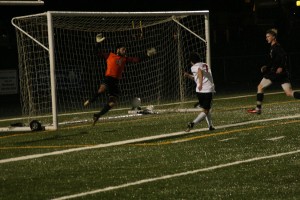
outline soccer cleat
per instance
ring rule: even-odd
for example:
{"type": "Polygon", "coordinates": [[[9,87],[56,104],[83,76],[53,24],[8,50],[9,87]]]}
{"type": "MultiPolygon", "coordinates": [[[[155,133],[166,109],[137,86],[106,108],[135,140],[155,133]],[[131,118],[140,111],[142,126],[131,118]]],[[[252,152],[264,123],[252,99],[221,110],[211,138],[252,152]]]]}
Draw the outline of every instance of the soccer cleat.
{"type": "Polygon", "coordinates": [[[212,126],[210,126],[209,129],[209,131],[212,131],[216,129],[212,126]]]}
{"type": "Polygon", "coordinates": [[[100,114],[94,114],[93,117],[93,127],[99,119],[100,118],[100,114]]]}
{"type": "Polygon", "coordinates": [[[186,132],[189,132],[194,126],[194,122],[189,122],[187,126],[186,132]]]}
{"type": "Polygon", "coordinates": [[[261,114],[261,109],[258,109],[255,108],[247,110],[248,113],[257,114],[261,114]]]}
{"type": "Polygon", "coordinates": [[[90,103],[89,99],[88,101],[87,99],[84,103],[84,105],[85,107],[89,105],[90,103]]]}

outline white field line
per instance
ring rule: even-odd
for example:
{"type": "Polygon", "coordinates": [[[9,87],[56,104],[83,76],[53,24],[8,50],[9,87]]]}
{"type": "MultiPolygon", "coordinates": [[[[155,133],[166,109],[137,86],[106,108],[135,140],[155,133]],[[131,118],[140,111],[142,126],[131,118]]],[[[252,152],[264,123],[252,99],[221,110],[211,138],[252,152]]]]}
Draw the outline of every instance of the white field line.
{"type": "Polygon", "coordinates": [[[81,197],[89,195],[108,191],[115,190],[132,186],[153,182],[161,180],[169,179],[177,177],[189,175],[218,169],[246,163],[249,163],[262,160],[280,157],[295,154],[300,153],[300,149],[298,150],[275,154],[267,156],[257,157],[252,158],[244,160],[236,161],[234,162],[217,165],[205,168],[188,171],[183,172],[179,173],[166,175],[159,177],[144,179],[137,181],[114,186],[110,186],[103,188],[86,192],[55,198],[52,200],[63,200],[81,197]]]}
{"type": "Polygon", "coordinates": [[[273,141],[282,139],[286,136],[280,136],[278,137],[270,138],[264,140],[266,140],[273,141]]]}
{"type": "Polygon", "coordinates": [[[220,140],[218,141],[222,142],[232,140],[238,139],[238,137],[230,137],[232,138],[228,138],[220,140]]]}
{"type": "MultiPolygon", "coordinates": [[[[256,94],[252,94],[254,95],[245,95],[229,97],[219,98],[215,98],[214,101],[222,100],[226,100],[235,99],[251,97],[256,96],[256,94]]],[[[57,116],[66,116],[82,114],[89,114],[94,112],[96,111],[88,111],[86,112],[70,113],[60,114],[57,116]]],[[[27,117],[20,117],[18,118],[0,119],[0,122],[12,121],[21,120],[27,119],[27,117]]],[[[196,101],[187,101],[185,102],[180,102],[165,104],[160,105],[158,106],[166,105],[164,106],[173,105],[188,103],[191,103],[196,101]]],[[[265,93],[265,95],[271,95],[280,94],[284,92],[274,92],[272,93],[265,93]]],[[[111,110],[113,111],[128,110],[128,108],[118,108],[111,110]]],[[[45,116],[36,116],[36,118],[43,118],[52,117],[52,115],[49,115],[45,116]]]]}
{"type": "MultiPolygon", "coordinates": [[[[184,135],[195,132],[205,131],[208,129],[206,128],[202,128],[200,129],[196,129],[192,130],[189,132],[182,131],[165,134],[150,136],[139,138],[127,140],[108,143],[104,144],[100,144],[92,146],[76,148],[73,148],[65,150],[57,151],[46,153],[36,154],[24,156],[5,159],[0,160],[0,164],[18,161],[26,160],[44,157],[49,156],[58,155],[75,152],[87,150],[103,148],[108,147],[117,146],[134,143],[141,142],[158,139],[171,137],[175,136],[184,135]]],[[[266,119],[256,120],[238,123],[234,124],[230,124],[221,126],[217,126],[214,128],[219,129],[233,127],[251,124],[263,122],[273,121],[277,120],[288,119],[299,118],[300,114],[296,114],[298,115],[294,115],[281,117],[266,119]]]]}

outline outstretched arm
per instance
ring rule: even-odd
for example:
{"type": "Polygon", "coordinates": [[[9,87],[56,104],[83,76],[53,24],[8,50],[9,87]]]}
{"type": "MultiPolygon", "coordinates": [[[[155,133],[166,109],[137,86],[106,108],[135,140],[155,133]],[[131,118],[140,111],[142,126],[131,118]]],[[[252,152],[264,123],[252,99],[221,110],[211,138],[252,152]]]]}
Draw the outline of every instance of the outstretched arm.
{"type": "Polygon", "coordinates": [[[194,79],[193,75],[188,73],[189,72],[185,72],[183,73],[184,77],[186,77],[192,80],[194,79]]]}
{"type": "Polygon", "coordinates": [[[104,34],[100,33],[96,35],[95,39],[96,43],[95,48],[96,46],[96,54],[101,58],[107,59],[109,55],[109,53],[103,52],[102,47],[103,49],[103,45],[102,45],[104,40],[107,39],[102,35],[104,34]]]}
{"type": "Polygon", "coordinates": [[[99,51],[98,54],[99,57],[102,58],[107,59],[109,55],[109,53],[104,53],[106,52],[99,51]]]}
{"type": "Polygon", "coordinates": [[[135,63],[143,61],[147,59],[156,55],[157,53],[156,49],[152,47],[152,48],[147,49],[146,53],[145,54],[140,56],[141,57],[127,57],[127,62],[130,62],[135,63]]]}

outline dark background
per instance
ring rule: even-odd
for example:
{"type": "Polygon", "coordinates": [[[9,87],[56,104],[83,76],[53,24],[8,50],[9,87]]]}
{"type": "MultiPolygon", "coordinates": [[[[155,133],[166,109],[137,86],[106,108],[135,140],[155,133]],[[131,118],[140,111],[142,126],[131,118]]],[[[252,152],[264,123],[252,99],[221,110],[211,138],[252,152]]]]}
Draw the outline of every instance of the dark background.
{"type": "MultiPolygon", "coordinates": [[[[300,41],[300,7],[296,7],[296,0],[214,0],[169,0],[165,1],[161,0],[96,0],[44,0],[44,5],[35,6],[29,5],[6,5],[0,4],[0,70],[7,69],[18,69],[18,56],[14,28],[10,22],[12,17],[39,13],[51,10],[68,11],[167,11],[200,10],[210,10],[210,16],[211,49],[212,63],[212,69],[217,88],[217,92],[225,92],[240,91],[240,89],[256,92],[256,87],[261,77],[259,70],[264,63],[269,50],[269,46],[265,40],[265,33],[267,29],[274,27],[278,29],[278,39],[288,54],[288,59],[289,69],[291,73],[292,83],[296,88],[300,81],[300,51],[299,47],[300,41]]],[[[19,103],[19,95],[0,95],[0,103],[7,102],[11,102],[18,106],[19,103]]]]}

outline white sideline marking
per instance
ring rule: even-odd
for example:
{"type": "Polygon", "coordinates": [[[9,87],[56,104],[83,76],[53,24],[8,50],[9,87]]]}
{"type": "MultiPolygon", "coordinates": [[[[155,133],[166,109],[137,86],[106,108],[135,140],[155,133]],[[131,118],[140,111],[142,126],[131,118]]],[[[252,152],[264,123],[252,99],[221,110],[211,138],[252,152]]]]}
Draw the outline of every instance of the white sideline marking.
{"type": "Polygon", "coordinates": [[[278,136],[280,137],[269,138],[265,140],[273,141],[281,139],[285,137],[286,136],[278,136]]]}
{"type": "Polygon", "coordinates": [[[241,164],[248,163],[261,160],[273,158],[280,157],[293,154],[300,153],[300,149],[298,150],[271,155],[267,156],[257,157],[249,159],[237,161],[229,163],[217,165],[205,168],[189,171],[173,174],[171,174],[159,177],[140,180],[139,181],[131,182],[115,186],[110,186],[103,188],[86,192],[55,198],[52,200],[62,200],[75,198],[84,196],[103,192],[107,191],[114,190],[131,186],[138,185],[151,182],[167,179],[183,176],[194,174],[201,172],[209,171],[213,170],[232,166],[241,164]]]}
{"type": "MultiPolygon", "coordinates": [[[[68,153],[81,151],[86,150],[102,148],[114,146],[118,146],[126,144],[141,142],[158,139],[176,136],[189,134],[190,133],[203,131],[207,131],[207,128],[203,128],[199,129],[195,129],[188,132],[183,131],[165,134],[158,135],[139,138],[121,141],[108,143],[104,144],[100,144],[92,146],[87,147],[73,148],[65,150],[57,151],[46,153],[29,155],[25,156],[18,157],[5,159],[0,160],[0,164],[18,161],[39,158],[49,156],[58,155],[68,153]]],[[[214,128],[219,129],[233,127],[251,124],[255,123],[272,121],[286,119],[299,118],[300,114],[295,115],[281,117],[273,118],[268,119],[256,120],[251,121],[225,125],[221,126],[217,126],[214,128]]]]}
{"type": "Polygon", "coordinates": [[[222,142],[225,141],[237,139],[237,137],[234,137],[230,138],[220,140],[218,140],[222,142]]]}

